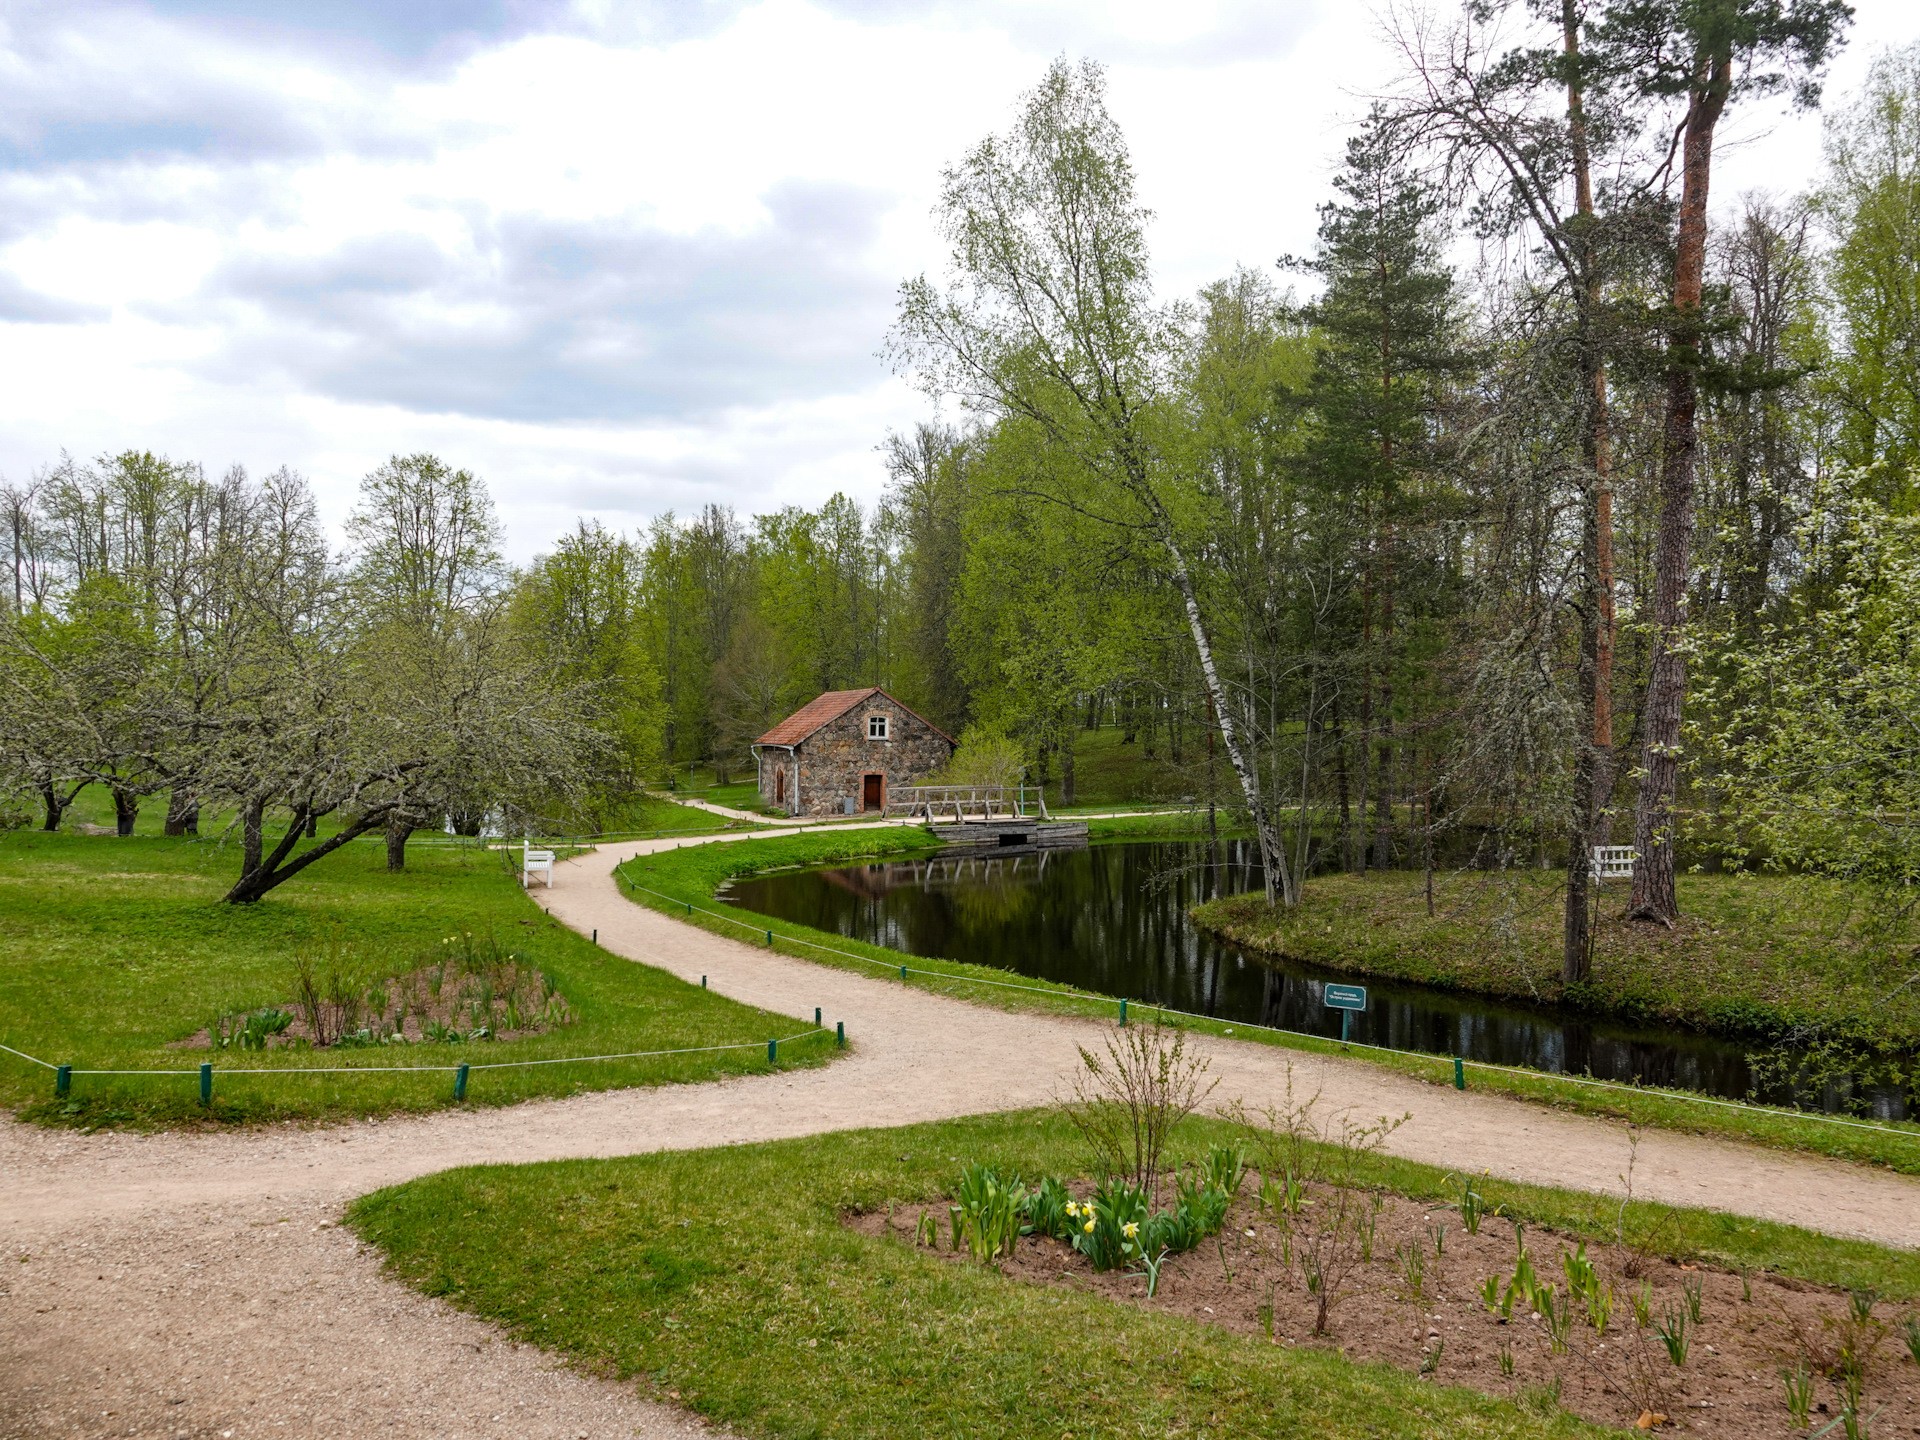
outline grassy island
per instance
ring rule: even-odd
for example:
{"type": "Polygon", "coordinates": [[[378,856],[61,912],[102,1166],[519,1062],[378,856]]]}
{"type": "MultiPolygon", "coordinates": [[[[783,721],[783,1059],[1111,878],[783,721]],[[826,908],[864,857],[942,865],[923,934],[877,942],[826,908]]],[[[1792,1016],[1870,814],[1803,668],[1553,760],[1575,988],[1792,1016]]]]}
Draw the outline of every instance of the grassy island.
{"type": "Polygon", "coordinates": [[[1571,988],[1560,982],[1562,876],[1556,871],[1506,870],[1436,875],[1431,916],[1422,874],[1396,871],[1318,877],[1307,884],[1302,904],[1291,911],[1270,907],[1260,895],[1229,896],[1194,908],[1195,922],[1237,944],[1338,970],[1510,998],[1563,1004],[1598,1014],[1676,1024],[1712,1033],[1770,1039],[1786,1036],[1837,1038],[1892,1051],[1920,1046],[1920,989],[1913,922],[1885,923],[1861,889],[1811,877],[1739,874],[1682,876],[1678,884],[1683,916],[1672,928],[1624,920],[1625,886],[1607,886],[1598,905],[1591,979],[1571,988]]]}

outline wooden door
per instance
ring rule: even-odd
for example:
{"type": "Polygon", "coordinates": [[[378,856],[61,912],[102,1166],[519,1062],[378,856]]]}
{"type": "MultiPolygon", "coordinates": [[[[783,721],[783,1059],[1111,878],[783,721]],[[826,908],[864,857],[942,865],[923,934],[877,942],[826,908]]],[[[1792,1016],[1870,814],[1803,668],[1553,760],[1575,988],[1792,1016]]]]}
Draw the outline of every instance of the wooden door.
{"type": "Polygon", "coordinates": [[[786,768],[782,766],[776,770],[776,793],[775,798],[776,804],[784,805],[786,801],[787,777],[786,768]]]}
{"type": "Polygon", "coordinates": [[[883,776],[879,774],[866,774],[863,778],[863,809],[867,811],[876,811],[883,808],[883,776]]]}

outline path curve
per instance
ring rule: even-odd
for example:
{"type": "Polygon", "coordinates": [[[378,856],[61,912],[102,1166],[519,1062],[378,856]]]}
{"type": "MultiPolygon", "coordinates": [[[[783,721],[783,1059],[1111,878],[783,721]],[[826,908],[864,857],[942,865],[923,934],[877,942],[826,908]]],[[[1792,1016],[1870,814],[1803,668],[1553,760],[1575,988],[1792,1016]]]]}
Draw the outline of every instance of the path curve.
{"type": "MultiPolygon", "coordinates": [[[[373,1432],[428,1436],[684,1436],[700,1432],[684,1413],[637,1399],[632,1388],[587,1378],[379,1275],[378,1260],[335,1225],[344,1202],[371,1189],[459,1164],[599,1156],[766,1140],[868,1125],[893,1125],[1040,1104],[1054,1097],[1081,1044],[1098,1044],[1105,1022],[1004,1012],[807,962],[707,933],[625,900],[611,871],[634,854],[792,832],[762,831],[615,844],[562,863],[539,902],[607,948],[775,1012],[846,1021],[853,1052],[821,1069],[310,1129],[276,1127],[206,1134],[88,1135],[4,1122],[0,1136],[0,1440],[56,1435],[319,1436],[373,1432]]],[[[1413,1111],[1391,1148],[1415,1159],[1599,1191],[1615,1191],[1629,1154],[1623,1126],[1425,1085],[1359,1062],[1206,1037],[1221,1098],[1278,1099],[1291,1061],[1296,1089],[1367,1117],[1413,1111]]],[[[1909,1247],[1920,1243],[1920,1184],[1898,1176],[1726,1142],[1648,1131],[1639,1148],[1635,1191],[1646,1198],[1732,1210],[1909,1247]]]]}

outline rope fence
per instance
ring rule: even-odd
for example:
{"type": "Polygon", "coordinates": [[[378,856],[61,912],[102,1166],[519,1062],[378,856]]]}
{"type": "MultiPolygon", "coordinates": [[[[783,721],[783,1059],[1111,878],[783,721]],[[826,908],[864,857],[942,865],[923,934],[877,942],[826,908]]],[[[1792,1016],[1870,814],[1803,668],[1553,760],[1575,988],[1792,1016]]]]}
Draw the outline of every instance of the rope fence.
{"type": "MultiPolygon", "coordinates": [[[[1455,1088],[1465,1090],[1464,1070],[1469,1069],[1513,1075],[1524,1079],[1547,1080],[1737,1111],[1760,1117],[1813,1122],[1920,1140],[1920,1131],[1814,1112],[1765,1106],[1680,1091],[1600,1080],[1593,1077],[1535,1070],[1431,1052],[1406,1050],[1345,1040],[1249,1021],[1234,1021],[1232,1027],[1428,1061],[1454,1061],[1455,1088]]],[[[780,940],[896,972],[903,983],[911,975],[1117,1007],[1120,1023],[1125,1024],[1129,1008],[1217,1024],[1226,1023],[1215,1017],[1142,1001],[921,968],[880,959],[776,931],[637,884],[616,868],[616,876],[631,890],[661,899],[689,915],[700,914],[764,935],[769,948],[780,940]]]]}
{"type": "MultiPolygon", "coordinates": [[[[820,1011],[816,1009],[816,1025],[798,1033],[766,1039],[708,1046],[582,1056],[566,1056],[537,1059],[394,1066],[333,1066],[221,1067],[218,1073],[225,1076],[256,1076],[295,1077],[336,1074],[369,1075],[408,1074],[454,1074],[456,1100],[464,1100],[469,1072],[670,1057],[764,1048],[769,1065],[777,1064],[779,1047],[818,1035],[833,1035],[841,1048],[846,1044],[844,1021],[830,1030],[818,1023],[820,1011]]],[[[56,1072],[56,1096],[68,1095],[73,1077],[125,1077],[129,1076],[198,1078],[202,1103],[211,1103],[214,1064],[206,1061],[194,1069],[91,1069],[57,1064],[0,1043],[0,1050],[56,1072]]]]}

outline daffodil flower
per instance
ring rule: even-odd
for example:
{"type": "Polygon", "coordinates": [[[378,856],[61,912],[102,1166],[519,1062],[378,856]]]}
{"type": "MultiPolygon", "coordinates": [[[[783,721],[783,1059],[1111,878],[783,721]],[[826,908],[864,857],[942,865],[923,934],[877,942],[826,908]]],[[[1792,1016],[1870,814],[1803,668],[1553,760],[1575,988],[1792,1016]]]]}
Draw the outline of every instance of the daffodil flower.
{"type": "Polygon", "coordinates": [[[1090,1219],[1084,1223],[1083,1230],[1084,1233],[1092,1233],[1095,1228],[1095,1222],[1090,1219]]]}
{"type": "Polygon", "coordinates": [[[1137,1222],[1129,1222],[1123,1226],[1123,1233],[1126,1238],[1130,1240],[1137,1236],[1139,1228],[1137,1222]]]}

